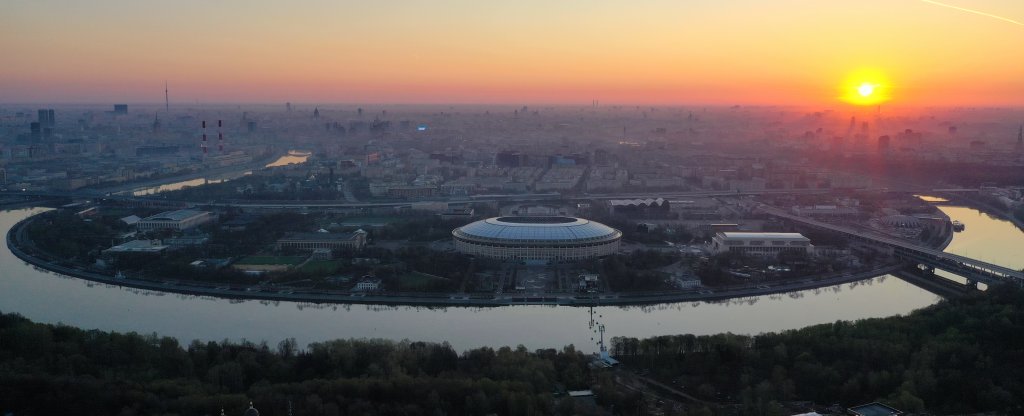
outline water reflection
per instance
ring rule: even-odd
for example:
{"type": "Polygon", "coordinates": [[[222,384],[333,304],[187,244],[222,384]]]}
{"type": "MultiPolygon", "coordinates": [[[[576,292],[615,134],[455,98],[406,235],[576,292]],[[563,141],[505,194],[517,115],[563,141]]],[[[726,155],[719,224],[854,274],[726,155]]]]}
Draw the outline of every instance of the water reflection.
{"type": "MultiPolygon", "coordinates": [[[[133,196],[142,196],[151,195],[163,192],[180,190],[184,188],[224,182],[252,174],[252,170],[248,170],[241,172],[232,172],[224,174],[211,175],[210,177],[198,178],[170,183],[136,190],[132,192],[133,196]]],[[[305,163],[311,155],[309,152],[297,152],[292,151],[285,155],[266,165],[266,167],[275,167],[305,163]]]]}
{"type": "MultiPolygon", "coordinates": [[[[1015,269],[1024,269],[1024,258],[1021,254],[1024,247],[1024,232],[1017,228],[1007,221],[973,208],[957,206],[939,205],[938,208],[951,218],[959,221],[965,225],[964,230],[955,234],[950,244],[944,251],[1015,269]]],[[[960,276],[941,270],[935,270],[936,275],[964,284],[967,280],[960,276]]],[[[988,286],[978,285],[983,289],[988,286]]]]}
{"type": "Polygon", "coordinates": [[[200,186],[206,184],[215,184],[224,182],[238,178],[252,173],[251,171],[247,171],[218,178],[199,178],[171,183],[132,191],[133,196],[142,196],[151,195],[162,192],[179,190],[190,187],[200,186]]]}
{"type": "Polygon", "coordinates": [[[1017,228],[1007,221],[972,208],[956,206],[941,205],[937,207],[951,218],[961,222],[966,226],[962,232],[956,233],[950,244],[945,251],[951,253],[965,256],[999,265],[1016,269],[1024,269],[1024,232],[1017,228]]]}
{"type": "Polygon", "coordinates": [[[926,202],[933,203],[949,202],[949,200],[941,197],[922,195],[913,195],[916,197],[926,202]]]}
{"type": "Polygon", "coordinates": [[[281,157],[273,162],[266,165],[266,167],[277,167],[289,165],[294,164],[301,164],[306,162],[312,153],[308,152],[296,151],[292,150],[286,155],[281,157]]]}

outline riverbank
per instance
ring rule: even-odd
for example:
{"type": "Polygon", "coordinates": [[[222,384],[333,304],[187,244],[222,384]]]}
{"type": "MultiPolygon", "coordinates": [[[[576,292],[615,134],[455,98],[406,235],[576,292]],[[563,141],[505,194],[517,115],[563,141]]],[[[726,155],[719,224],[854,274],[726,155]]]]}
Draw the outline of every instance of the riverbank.
{"type": "Polygon", "coordinates": [[[693,291],[666,293],[614,293],[598,295],[548,294],[504,294],[500,295],[451,293],[424,293],[376,294],[335,291],[311,291],[286,287],[196,283],[173,280],[155,280],[113,276],[58,264],[62,259],[42,257],[46,255],[33,249],[24,237],[24,228],[36,219],[32,216],[20,221],[11,228],[6,237],[8,247],[16,257],[38,268],[73,277],[100,283],[140,289],[200,296],[211,296],[220,298],[319,303],[408,305],[413,306],[451,306],[492,307],[518,305],[615,306],[701,301],[717,301],[814,289],[860,281],[895,272],[903,268],[904,264],[888,264],[866,271],[775,283],[767,283],[751,287],[736,287],[721,289],[697,289],[693,291]]]}

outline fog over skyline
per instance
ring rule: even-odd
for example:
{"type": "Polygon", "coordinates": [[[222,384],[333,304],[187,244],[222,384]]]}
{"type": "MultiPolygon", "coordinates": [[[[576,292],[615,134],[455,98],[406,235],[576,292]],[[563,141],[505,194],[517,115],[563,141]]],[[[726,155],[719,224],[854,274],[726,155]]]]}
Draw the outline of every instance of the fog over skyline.
{"type": "Polygon", "coordinates": [[[871,70],[884,75],[893,105],[938,106],[979,105],[1024,106],[1024,57],[1017,50],[1024,38],[1024,28],[1012,22],[1024,20],[1024,3],[1010,0],[943,2],[956,8],[920,1],[837,1],[823,2],[738,0],[726,2],[647,1],[635,4],[570,1],[553,3],[526,1],[502,4],[466,1],[426,2],[345,2],[313,1],[296,4],[185,1],[161,3],[114,1],[9,3],[0,17],[0,103],[45,102],[162,102],[164,81],[170,84],[172,102],[241,102],[504,103],[586,104],[595,99],[616,104],[730,104],[837,105],[845,79],[857,71],[871,70]],[[1004,19],[958,10],[965,7],[1004,19]]]}

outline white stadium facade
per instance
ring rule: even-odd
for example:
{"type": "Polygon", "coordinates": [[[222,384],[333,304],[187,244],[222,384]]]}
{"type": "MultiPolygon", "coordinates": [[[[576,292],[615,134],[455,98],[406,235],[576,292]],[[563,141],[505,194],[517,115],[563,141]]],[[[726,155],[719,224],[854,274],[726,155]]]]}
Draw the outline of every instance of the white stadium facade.
{"type": "Polygon", "coordinates": [[[542,261],[555,263],[585,260],[614,254],[618,249],[622,235],[620,231],[600,223],[580,218],[556,216],[522,216],[518,217],[498,217],[477,221],[455,229],[452,233],[456,249],[461,253],[502,260],[542,261]]]}

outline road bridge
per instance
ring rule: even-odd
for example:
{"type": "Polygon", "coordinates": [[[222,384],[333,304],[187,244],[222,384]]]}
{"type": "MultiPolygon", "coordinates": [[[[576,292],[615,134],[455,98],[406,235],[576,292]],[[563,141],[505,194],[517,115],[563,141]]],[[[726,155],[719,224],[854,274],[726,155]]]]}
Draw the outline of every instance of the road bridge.
{"type": "Polygon", "coordinates": [[[872,232],[824,222],[796,215],[779,208],[762,203],[758,208],[766,214],[792,221],[813,229],[841,234],[853,240],[883,247],[895,257],[918,263],[932,269],[942,269],[968,279],[968,285],[973,286],[977,281],[990,285],[1009,282],[1024,286],[1024,272],[1006,267],[922,246],[898,239],[872,232]]]}

